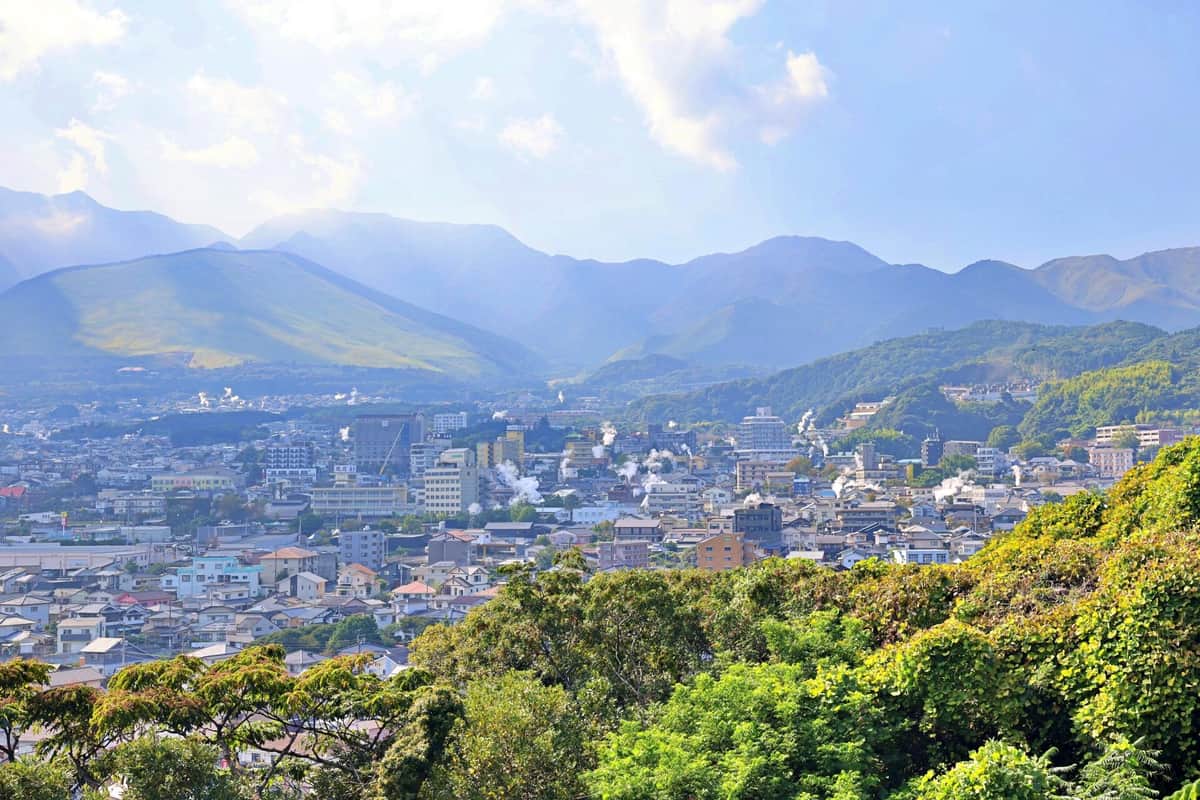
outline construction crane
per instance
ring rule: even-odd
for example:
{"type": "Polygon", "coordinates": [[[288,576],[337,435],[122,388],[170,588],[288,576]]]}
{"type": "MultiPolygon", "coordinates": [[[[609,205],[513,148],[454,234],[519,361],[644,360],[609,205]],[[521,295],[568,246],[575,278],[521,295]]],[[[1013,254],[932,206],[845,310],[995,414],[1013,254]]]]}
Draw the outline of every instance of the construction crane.
{"type": "Polygon", "coordinates": [[[405,424],[401,423],[398,431],[382,462],[379,472],[379,476],[382,477],[390,461],[396,447],[405,430],[405,424]]]}

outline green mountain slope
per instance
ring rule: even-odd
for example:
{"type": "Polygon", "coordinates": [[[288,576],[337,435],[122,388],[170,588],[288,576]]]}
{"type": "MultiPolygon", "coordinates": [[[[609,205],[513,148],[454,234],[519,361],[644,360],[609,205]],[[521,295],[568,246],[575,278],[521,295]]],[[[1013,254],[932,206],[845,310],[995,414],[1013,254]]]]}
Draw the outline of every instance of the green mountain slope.
{"type": "Polygon", "coordinates": [[[513,342],[379,293],[296,256],[281,253],[201,249],[107,265],[69,268],[41,275],[0,294],[0,317],[7,321],[0,335],[0,346],[8,357],[82,358],[92,356],[149,357],[170,356],[193,367],[210,368],[258,362],[271,363],[331,364],[426,371],[460,379],[475,379],[507,374],[527,374],[539,364],[529,352],[513,342]]]}
{"type": "Polygon", "coordinates": [[[989,320],[951,331],[940,330],[886,341],[761,378],[728,382],[687,393],[647,397],[630,405],[629,412],[634,419],[657,421],[737,420],[758,406],[769,406],[787,419],[797,419],[811,407],[829,419],[857,399],[878,398],[930,380],[961,381],[993,380],[1019,376],[1068,377],[1084,369],[1114,366],[1158,340],[1168,338],[1164,331],[1138,323],[1117,322],[1077,328],[989,320]],[[1086,348],[1089,357],[1072,371],[1070,354],[1086,348]]]}

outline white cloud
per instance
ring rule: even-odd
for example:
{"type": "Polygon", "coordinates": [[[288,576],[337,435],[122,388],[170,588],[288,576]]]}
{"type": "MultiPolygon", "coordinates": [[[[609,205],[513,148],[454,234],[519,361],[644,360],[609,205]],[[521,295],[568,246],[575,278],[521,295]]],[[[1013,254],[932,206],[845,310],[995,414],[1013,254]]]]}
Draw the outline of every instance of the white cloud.
{"type": "Polygon", "coordinates": [[[56,138],[67,142],[74,148],[69,157],[69,163],[57,173],[59,191],[66,192],[87,188],[91,169],[102,175],[108,174],[108,167],[105,142],[112,139],[111,135],[91,127],[73,117],[66,128],[55,129],[56,138]]]}
{"type": "Polygon", "coordinates": [[[736,81],[736,51],[728,35],[735,23],[758,12],[763,0],[574,0],[580,17],[595,31],[601,51],[637,105],[642,109],[651,137],[664,148],[723,172],[738,166],[726,140],[732,131],[748,124],[759,130],[760,137],[777,141],[791,131],[797,121],[796,109],[828,95],[827,72],[813,53],[788,54],[785,78],[779,85],[765,89],[745,86],[736,81]]]}
{"type": "Polygon", "coordinates": [[[481,76],[476,81],[472,93],[473,100],[487,101],[493,99],[495,95],[495,89],[494,80],[488,76],[481,76]]]}
{"type": "Polygon", "coordinates": [[[227,0],[260,33],[306,44],[327,52],[350,50],[371,52],[380,57],[396,56],[418,61],[427,69],[445,58],[485,40],[510,2],[506,0],[440,0],[436,2],[373,0],[339,3],[328,0],[227,0]]]}
{"type": "Polygon", "coordinates": [[[207,103],[212,111],[222,115],[229,126],[261,133],[277,132],[280,128],[282,111],[286,105],[286,99],[276,92],[262,87],[245,86],[233,80],[208,77],[202,73],[196,73],[187,84],[189,91],[207,103]]]}
{"type": "Polygon", "coordinates": [[[202,165],[221,168],[238,168],[245,169],[259,162],[259,153],[253,144],[238,136],[233,136],[222,142],[202,148],[190,149],[181,147],[172,140],[163,138],[163,156],[166,160],[189,162],[202,165]]]}
{"type": "Polygon", "coordinates": [[[787,72],[783,80],[772,86],[762,87],[757,91],[761,102],[759,111],[762,120],[759,135],[766,144],[773,145],[785,138],[793,131],[802,113],[812,104],[826,98],[829,94],[828,81],[829,73],[812,52],[796,54],[789,50],[786,61],[787,72]]]}
{"type": "Polygon", "coordinates": [[[357,111],[369,119],[386,119],[411,111],[413,101],[400,87],[391,82],[376,83],[343,70],[332,77],[337,93],[351,100],[357,111]]]}
{"type": "Polygon", "coordinates": [[[277,214],[309,208],[332,207],[339,206],[352,199],[361,182],[364,173],[358,153],[348,152],[336,157],[311,151],[302,136],[295,134],[287,136],[279,165],[284,169],[278,181],[271,183],[272,187],[255,193],[251,198],[254,203],[268,211],[277,214]]]}
{"type": "Polygon", "coordinates": [[[519,153],[541,159],[548,156],[557,149],[564,134],[563,129],[552,114],[546,113],[537,118],[510,120],[500,133],[500,140],[505,144],[519,153]]]}
{"type": "Polygon", "coordinates": [[[58,191],[64,193],[85,189],[88,181],[88,171],[86,161],[80,153],[76,152],[71,154],[68,164],[58,171],[56,176],[57,180],[58,191]]]}
{"type": "Polygon", "coordinates": [[[92,84],[97,90],[97,97],[93,105],[93,110],[98,112],[109,111],[115,108],[118,101],[130,93],[131,87],[129,80],[125,77],[117,73],[102,71],[93,72],[92,84]]]}
{"type": "Polygon", "coordinates": [[[344,113],[335,109],[327,109],[321,113],[323,123],[327,129],[335,133],[345,136],[351,135],[353,131],[348,119],[344,113]]]}
{"type": "Polygon", "coordinates": [[[117,41],[125,34],[127,18],[119,9],[101,13],[75,0],[0,0],[0,81],[11,81],[23,72],[36,69],[42,59],[49,54],[66,51],[82,46],[101,46],[117,41]]]}

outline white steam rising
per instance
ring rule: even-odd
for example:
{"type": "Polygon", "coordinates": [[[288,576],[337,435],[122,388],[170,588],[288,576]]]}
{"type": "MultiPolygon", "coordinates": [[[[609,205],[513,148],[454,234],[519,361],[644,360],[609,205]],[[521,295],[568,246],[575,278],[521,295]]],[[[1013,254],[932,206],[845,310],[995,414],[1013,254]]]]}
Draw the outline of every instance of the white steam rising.
{"type": "Polygon", "coordinates": [[[503,485],[511,489],[514,493],[509,505],[515,505],[522,502],[534,505],[541,503],[543,498],[539,490],[540,482],[536,476],[520,477],[517,469],[511,461],[506,461],[496,466],[495,470],[497,477],[503,485]]]}

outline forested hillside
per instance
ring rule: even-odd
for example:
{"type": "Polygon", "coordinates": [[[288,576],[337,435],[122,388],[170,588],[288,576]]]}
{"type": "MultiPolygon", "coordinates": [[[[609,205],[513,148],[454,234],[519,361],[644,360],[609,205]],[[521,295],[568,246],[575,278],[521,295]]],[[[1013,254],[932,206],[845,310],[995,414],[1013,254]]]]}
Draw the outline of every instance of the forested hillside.
{"type": "Polygon", "coordinates": [[[868,347],[819,360],[763,378],[732,381],[690,392],[647,397],[630,405],[628,414],[637,420],[666,421],[738,420],[757,406],[768,405],[788,419],[798,419],[809,408],[815,409],[828,421],[858,400],[894,394],[922,383],[1002,380],[1013,377],[1052,379],[1071,377],[1083,371],[1119,364],[1156,341],[1174,339],[1159,329],[1138,323],[1116,322],[1087,327],[1049,326],[1018,322],[986,321],[956,330],[935,330],[921,334],[882,341],[868,347]]]}
{"type": "Polygon", "coordinates": [[[727,573],[630,571],[587,576],[576,553],[566,553],[553,572],[513,571],[502,594],[455,626],[430,628],[414,644],[411,670],[385,681],[364,672],[361,657],[338,658],[289,677],[279,646],[252,648],[211,667],[188,657],[125,667],[104,691],[83,686],[43,690],[46,667],[23,660],[0,665],[0,733],[9,758],[22,751],[17,738],[39,730],[37,753],[0,766],[0,799],[66,800],[73,784],[92,789],[122,778],[128,786],[124,799],[294,797],[300,792],[329,799],[482,798],[722,800],[1102,800],[1164,797],[1200,774],[1200,443],[1189,439],[1132,472],[1106,496],[1083,494],[1038,510],[965,564],[942,567],[889,566],[872,560],[844,573],[778,558],[727,573]]]}

